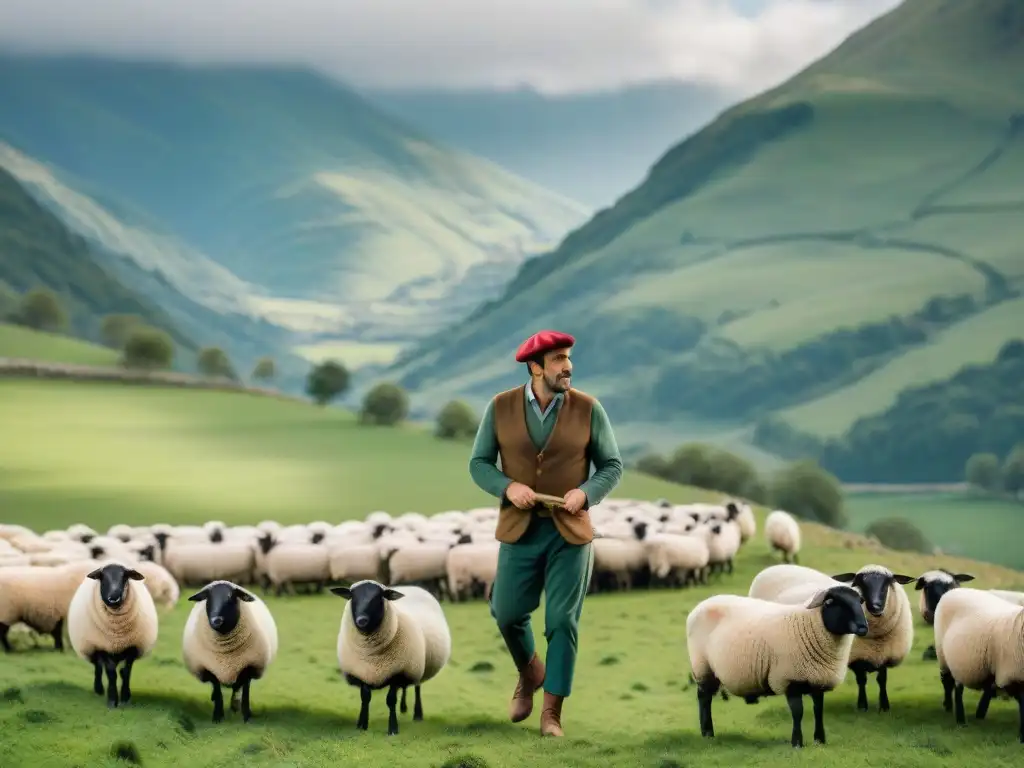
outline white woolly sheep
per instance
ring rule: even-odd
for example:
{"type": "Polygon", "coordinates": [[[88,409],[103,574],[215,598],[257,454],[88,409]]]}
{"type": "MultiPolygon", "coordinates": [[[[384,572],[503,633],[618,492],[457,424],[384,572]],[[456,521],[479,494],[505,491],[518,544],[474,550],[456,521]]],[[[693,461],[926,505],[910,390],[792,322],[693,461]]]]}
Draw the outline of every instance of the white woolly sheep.
{"type": "Polygon", "coordinates": [[[321,593],[330,576],[330,553],[328,547],[322,544],[314,544],[294,541],[289,538],[279,539],[265,533],[259,540],[259,548],[263,555],[263,565],[268,583],[265,588],[274,587],[276,595],[280,596],[286,591],[296,594],[295,584],[312,585],[316,593],[321,593]]]}
{"type": "Polygon", "coordinates": [[[385,561],[381,558],[379,550],[375,544],[357,544],[353,545],[340,544],[331,546],[329,552],[329,571],[331,580],[352,582],[369,579],[374,580],[381,580],[385,569],[385,561]]]}
{"type": "Polygon", "coordinates": [[[361,581],[346,587],[331,587],[331,592],[348,600],[341,618],[337,646],[339,668],[349,683],[360,688],[361,706],[357,728],[367,731],[372,691],[388,686],[387,703],[389,710],[388,735],[398,734],[397,708],[398,690],[414,686],[415,697],[413,720],[423,720],[421,685],[436,676],[448,663],[451,653],[451,635],[445,615],[438,601],[424,589],[410,585],[389,587],[374,581],[361,581]]]}
{"type": "Polygon", "coordinates": [[[173,608],[177,603],[180,597],[180,589],[178,583],[166,568],[154,562],[143,560],[138,560],[133,567],[145,577],[144,584],[147,588],[155,604],[162,608],[173,608]]]}
{"type": "Polygon", "coordinates": [[[52,635],[55,651],[63,652],[63,629],[71,601],[84,576],[96,567],[96,563],[90,559],[53,567],[27,566],[0,569],[0,642],[6,653],[12,650],[8,640],[9,629],[16,623],[24,623],[38,633],[52,635]]]}
{"type": "Polygon", "coordinates": [[[947,712],[955,705],[955,718],[958,725],[966,725],[963,701],[964,687],[983,691],[976,714],[976,719],[985,719],[990,701],[1000,689],[1017,699],[1020,714],[1018,730],[1020,743],[1024,743],[1024,609],[987,591],[968,588],[959,588],[945,594],[937,607],[934,618],[936,652],[944,694],[943,706],[947,712]]]}
{"type": "Polygon", "coordinates": [[[245,723],[251,719],[250,688],[252,681],[261,679],[276,656],[278,648],[278,634],[276,624],[267,606],[255,595],[230,581],[216,580],[187,599],[196,604],[190,612],[183,634],[183,659],[190,673],[201,682],[212,684],[213,723],[224,719],[223,685],[232,688],[231,709],[236,712],[239,703],[237,697],[241,693],[240,709],[245,723]]]}
{"type": "Polygon", "coordinates": [[[854,640],[848,663],[849,668],[854,672],[858,687],[857,710],[868,711],[866,687],[868,673],[876,673],[879,690],[879,711],[890,711],[887,690],[888,670],[901,664],[909,653],[913,643],[913,616],[909,599],[901,586],[915,581],[914,577],[896,574],[881,565],[866,565],[857,572],[845,573],[832,577],[814,569],[802,566],[785,564],[772,566],[762,570],[753,580],[747,596],[788,604],[802,604],[819,591],[848,583],[864,597],[868,628],[867,634],[854,640]]]}
{"type": "Polygon", "coordinates": [[[144,581],[144,576],[136,570],[121,563],[109,562],[89,573],[76,590],[68,610],[68,631],[70,643],[79,657],[91,663],[94,669],[94,693],[103,696],[103,672],[106,671],[108,707],[116,708],[119,704],[127,704],[131,697],[131,676],[134,663],[151,652],[157,642],[158,632],[157,611],[149,591],[144,586],[134,587],[130,581],[144,581]],[[120,697],[117,688],[117,668],[122,662],[120,697]]]}
{"type": "Polygon", "coordinates": [[[397,549],[387,561],[389,581],[420,586],[438,598],[448,594],[447,581],[447,561],[451,545],[436,543],[419,543],[397,549]]]}
{"type": "Polygon", "coordinates": [[[706,584],[708,580],[708,568],[710,553],[706,537],[702,535],[690,535],[662,532],[644,536],[643,541],[651,574],[652,583],[661,583],[673,586],[685,586],[689,583],[696,584],[706,584]]]}
{"type": "MultiPolygon", "coordinates": [[[[932,626],[935,611],[943,595],[950,590],[957,588],[962,584],[974,580],[974,576],[966,573],[955,574],[944,569],[936,569],[922,574],[916,582],[915,589],[921,592],[918,605],[920,614],[926,625],[932,626]]],[[[923,657],[927,660],[935,657],[935,647],[933,643],[924,650],[923,657]]]]}
{"type": "Polygon", "coordinates": [[[498,554],[500,546],[499,542],[492,540],[456,545],[449,552],[447,566],[447,575],[448,591],[453,601],[460,601],[474,595],[482,596],[487,600],[496,575],[498,554]]]}
{"type": "Polygon", "coordinates": [[[696,680],[701,735],[714,737],[711,703],[722,686],[730,693],[742,696],[747,703],[755,703],[761,696],[785,695],[792,715],[792,747],[802,747],[803,695],[809,695],[813,701],[815,742],[824,743],[823,707],[824,695],[844,682],[854,635],[861,636],[867,634],[867,622],[861,604],[861,595],[850,586],[842,585],[819,591],[806,605],[786,605],[743,596],[727,594],[710,597],[698,604],[687,617],[687,642],[692,676],[696,680]]]}
{"type": "Polygon", "coordinates": [[[164,558],[163,565],[172,574],[179,584],[198,585],[221,579],[232,579],[245,584],[251,581],[255,558],[253,547],[242,542],[219,543],[203,542],[183,543],[173,540],[168,545],[164,558]]]}
{"type": "Polygon", "coordinates": [[[765,538],[770,547],[781,552],[785,562],[798,563],[798,555],[801,545],[801,533],[799,525],[796,519],[788,513],[782,510],[775,510],[767,516],[764,529],[765,538]]]}
{"type": "Polygon", "coordinates": [[[741,543],[744,543],[755,536],[757,528],[756,521],[753,511],[749,504],[735,501],[729,501],[724,505],[729,512],[735,509],[736,513],[735,519],[740,529],[741,537],[741,543]]]}

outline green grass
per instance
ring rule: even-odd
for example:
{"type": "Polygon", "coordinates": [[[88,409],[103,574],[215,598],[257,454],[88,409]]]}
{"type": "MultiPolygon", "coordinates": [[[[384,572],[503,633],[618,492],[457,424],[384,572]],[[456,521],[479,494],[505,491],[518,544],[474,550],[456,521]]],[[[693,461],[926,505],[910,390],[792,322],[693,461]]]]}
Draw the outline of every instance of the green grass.
{"type": "Polygon", "coordinates": [[[847,507],[851,530],[862,532],[875,520],[892,517],[905,517],[918,526],[934,546],[951,555],[982,560],[1024,570],[1024,554],[1021,550],[1016,532],[1024,521],[1024,503],[966,493],[914,493],[900,494],[866,493],[848,496],[847,507]]]}
{"type": "MultiPolygon", "coordinates": [[[[810,745],[811,710],[803,719],[808,748],[797,754],[789,745],[790,715],[779,697],[749,707],[737,699],[713,704],[717,736],[713,743],[699,737],[695,690],[689,683],[684,627],[686,613],[702,598],[721,591],[744,592],[756,571],[774,562],[759,536],[741,553],[735,573],[704,589],[589,596],[584,609],[574,690],[562,713],[567,737],[558,743],[538,737],[538,711],[520,726],[506,721],[507,702],[515,683],[513,667],[483,602],[444,606],[454,640],[450,665],[423,689],[425,722],[400,715],[400,735],[387,738],[384,694],[373,696],[369,733],[358,733],[354,726],[359,707],[357,691],[340,681],[334,649],[343,602],[330,595],[267,600],[279,628],[280,651],[264,679],[253,685],[254,721],[244,726],[236,714],[214,727],[208,687],[189,677],[180,660],[180,637],[190,604],[184,601],[163,616],[155,654],[135,665],[132,706],[112,711],[91,691],[92,667],[74,656],[40,648],[4,658],[4,691],[0,692],[0,765],[48,768],[81,765],[109,768],[126,765],[109,757],[114,744],[131,743],[145,766],[219,767],[240,759],[251,766],[387,765],[412,768],[451,766],[600,765],[651,768],[697,765],[719,768],[755,762],[760,766],[883,764],[960,768],[966,759],[1008,766],[1019,758],[1016,706],[997,700],[986,721],[955,730],[952,715],[944,712],[934,662],[921,661],[922,650],[933,641],[931,630],[919,624],[910,658],[888,677],[892,713],[856,713],[853,676],[826,698],[827,746],[810,745]],[[457,762],[472,755],[478,762],[457,762]]],[[[936,559],[844,548],[836,534],[808,525],[804,562],[827,571],[846,571],[878,559],[900,572],[917,573],[932,566],[936,559]]],[[[943,560],[947,566],[976,573],[981,587],[1019,585],[1024,575],[960,561],[943,560]]],[[[544,652],[542,605],[535,622],[539,651],[544,652]]],[[[39,517],[38,524],[57,524],[58,517],[39,517]]],[[[421,489],[408,485],[407,498],[415,498],[421,489]]],[[[972,709],[977,696],[968,692],[965,703],[972,709]]],[[[680,487],[673,497],[680,501],[689,494],[680,487]]],[[[448,506],[459,507],[460,498],[452,493],[448,506]]],[[[874,683],[870,685],[871,703],[877,702],[874,683]]]]}
{"type": "Polygon", "coordinates": [[[901,391],[950,378],[966,365],[992,363],[1004,343],[1021,335],[1024,321],[1024,299],[1016,299],[993,307],[940,333],[928,343],[911,350],[852,384],[820,398],[780,412],[782,418],[799,430],[823,437],[839,437],[860,418],[885,411],[894,403],[901,391]]]}
{"type": "Polygon", "coordinates": [[[0,357],[33,359],[48,362],[101,366],[112,366],[117,364],[118,354],[115,350],[62,335],[33,330],[18,326],[0,323],[0,357]]]}
{"type": "MultiPolygon", "coordinates": [[[[789,746],[789,711],[779,698],[748,707],[740,701],[715,702],[717,740],[708,743],[698,736],[695,690],[689,685],[684,625],[686,613],[699,600],[718,591],[744,592],[755,572],[775,561],[759,535],[742,550],[735,573],[704,589],[590,596],[584,609],[575,690],[564,709],[565,741],[541,741],[536,716],[519,726],[505,720],[515,672],[483,602],[444,606],[453,634],[453,659],[439,677],[424,686],[425,723],[402,716],[400,735],[388,739],[383,694],[374,695],[370,733],[355,732],[358,696],[337,672],[335,645],[343,602],[330,595],[267,600],[279,627],[280,653],[264,679],[253,685],[254,721],[244,726],[234,716],[214,727],[208,689],[190,677],[180,662],[181,632],[191,604],[184,601],[162,616],[158,648],[135,666],[133,704],[112,712],[91,691],[91,668],[72,654],[38,648],[3,658],[0,700],[0,766],[116,768],[127,764],[109,756],[117,744],[131,745],[144,766],[215,767],[237,762],[268,768],[353,764],[415,768],[449,766],[599,765],[662,768],[697,764],[717,768],[755,762],[760,766],[878,764],[960,767],[966,754],[987,764],[1008,765],[1019,757],[1015,707],[996,701],[987,721],[957,732],[942,707],[934,663],[920,660],[932,631],[920,626],[909,660],[890,675],[891,714],[856,713],[853,676],[826,700],[828,743],[795,754],[789,746]]],[[[102,527],[117,522],[201,522],[216,516],[230,523],[252,523],[270,515],[284,522],[361,517],[373,509],[432,512],[495,503],[474,490],[466,472],[467,445],[442,443],[420,431],[361,428],[342,412],[240,395],[52,382],[0,382],[0,422],[15,439],[0,441],[0,501],[4,520],[43,530],[81,521],[102,527]]],[[[1024,586],[1024,573],[957,558],[859,550],[861,538],[805,524],[803,563],[830,571],[850,570],[874,561],[911,574],[939,565],[975,573],[980,587],[1024,586]]],[[[614,495],[685,502],[709,497],[702,491],[628,474],[614,495]]],[[[542,607],[534,626],[544,651],[542,607]]],[[[810,710],[804,726],[810,744],[810,710]]]]}
{"type": "MultiPolygon", "coordinates": [[[[491,504],[494,500],[475,487],[468,475],[469,444],[438,441],[425,429],[360,427],[350,413],[333,407],[324,411],[303,403],[274,401],[255,396],[87,383],[0,381],[0,422],[11,439],[0,440],[0,504],[5,521],[33,525],[40,519],[52,519],[56,525],[84,522],[105,527],[124,520],[198,522],[214,518],[232,522],[268,518],[282,520],[340,520],[364,516],[375,509],[429,512],[491,504]]],[[[623,480],[622,493],[659,498],[672,489],[669,484],[632,474],[623,480]]]]}

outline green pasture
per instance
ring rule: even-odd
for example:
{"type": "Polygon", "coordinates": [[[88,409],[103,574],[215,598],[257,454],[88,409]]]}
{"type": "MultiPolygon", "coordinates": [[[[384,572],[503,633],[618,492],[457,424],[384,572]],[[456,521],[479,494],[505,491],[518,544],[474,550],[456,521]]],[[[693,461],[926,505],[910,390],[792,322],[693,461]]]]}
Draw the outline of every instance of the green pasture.
{"type": "Polygon", "coordinates": [[[0,323],[0,357],[33,359],[48,362],[104,366],[117,364],[118,354],[115,350],[86,342],[71,337],[28,329],[19,326],[0,323]]]}
{"type": "Polygon", "coordinates": [[[1000,564],[1012,568],[1024,570],[1024,553],[1021,549],[1019,533],[1024,522],[1024,504],[1002,499],[966,493],[903,493],[897,494],[865,493],[848,496],[846,503],[850,530],[862,532],[875,520],[891,517],[905,517],[914,523],[944,553],[1000,564]]]}

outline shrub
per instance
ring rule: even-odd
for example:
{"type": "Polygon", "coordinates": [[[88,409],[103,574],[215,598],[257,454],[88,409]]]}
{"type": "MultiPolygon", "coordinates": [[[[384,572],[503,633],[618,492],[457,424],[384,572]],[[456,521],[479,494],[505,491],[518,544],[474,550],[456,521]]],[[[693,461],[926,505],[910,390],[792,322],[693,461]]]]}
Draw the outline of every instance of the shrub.
{"type": "Polygon", "coordinates": [[[364,399],[360,415],[361,423],[389,426],[396,424],[404,420],[408,414],[409,408],[409,401],[408,396],[404,389],[392,382],[381,382],[368,391],[364,399]]]}
{"type": "Polygon", "coordinates": [[[276,368],[274,360],[269,357],[264,357],[259,360],[254,367],[251,376],[252,380],[267,382],[272,381],[276,374],[276,368]]]}
{"type": "Polygon", "coordinates": [[[898,517],[877,520],[868,526],[865,531],[866,535],[875,537],[885,546],[894,550],[918,552],[928,554],[932,553],[933,547],[919,528],[907,519],[898,517]]]}
{"type": "Polygon", "coordinates": [[[198,353],[197,367],[203,375],[211,377],[223,377],[237,381],[237,376],[226,352],[218,347],[205,347],[198,353]]]}
{"type": "Polygon", "coordinates": [[[1003,489],[1012,494],[1020,495],[1024,490],[1024,443],[1017,445],[1007,457],[1003,465],[1001,481],[1003,489]]]}
{"type": "Polygon", "coordinates": [[[470,406],[463,401],[453,400],[446,404],[437,415],[435,436],[444,439],[456,439],[475,436],[480,421],[470,406]]]}
{"type": "Polygon", "coordinates": [[[101,323],[100,336],[103,344],[114,349],[122,350],[131,332],[135,328],[144,324],[141,318],[136,315],[128,314],[111,314],[104,317],[101,323]]]}
{"type": "Polygon", "coordinates": [[[789,465],[780,471],[773,477],[768,497],[776,508],[785,509],[800,518],[819,522],[832,527],[839,528],[845,527],[847,522],[843,504],[843,498],[840,483],[834,476],[820,467],[815,461],[803,460],[789,465]]]}
{"type": "Polygon", "coordinates": [[[51,332],[63,330],[67,326],[68,318],[66,312],[60,300],[53,291],[43,288],[38,288],[30,291],[23,296],[13,318],[15,322],[29,328],[51,332]]]}
{"type": "Polygon", "coordinates": [[[137,369],[152,370],[165,369],[170,367],[174,358],[174,343],[168,334],[161,330],[147,326],[137,326],[130,333],[124,345],[121,362],[124,367],[137,369]]]}
{"type": "Polygon", "coordinates": [[[980,489],[992,492],[999,490],[1001,469],[998,457],[991,453],[978,453],[971,456],[965,464],[965,479],[968,484],[980,489]]]}
{"type": "Polygon", "coordinates": [[[329,360],[312,367],[307,377],[306,384],[306,393],[319,405],[323,406],[348,390],[350,383],[350,375],[348,371],[340,362],[329,360]]]}

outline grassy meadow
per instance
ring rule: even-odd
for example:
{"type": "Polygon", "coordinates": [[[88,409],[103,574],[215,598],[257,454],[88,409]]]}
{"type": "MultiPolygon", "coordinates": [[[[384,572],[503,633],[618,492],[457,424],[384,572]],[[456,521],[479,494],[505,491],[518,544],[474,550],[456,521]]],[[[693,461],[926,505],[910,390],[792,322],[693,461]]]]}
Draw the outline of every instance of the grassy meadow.
{"type": "MultiPolygon", "coordinates": [[[[235,715],[214,727],[208,689],[190,677],[180,662],[180,637],[191,604],[184,601],[163,615],[155,654],[136,665],[131,706],[111,712],[91,690],[91,668],[69,652],[60,656],[20,635],[21,650],[0,660],[0,765],[13,767],[124,766],[117,752],[147,766],[219,767],[240,759],[253,766],[325,766],[339,764],[470,767],[535,765],[550,762],[568,766],[727,766],[754,761],[763,766],[876,764],[962,766],[967,756],[993,766],[1017,764],[1016,707],[997,700],[986,721],[957,731],[942,705],[934,663],[921,660],[932,632],[921,624],[909,660],[890,675],[891,713],[856,713],[853,676],[825,701],[828,743],[795,754],[789,744],[790,715],[781,698],[747,706],[737,699],[715,702],[716,741],[699,738],[695,690],[688,682],[684,617],[700,599],[720,591],[744,592],[757,571],[775,561],[759,534],[738,557],[736,571],[704,588],[590,596],[584,610],[575,690],[564,709],[565,740],[541,740],[537,732],[539,709],[522,725],[505,720],[515,674],[484,602],[444,605],[453,635],[453,659],[439,677],[424,686],[425,722],[401,716],[401,734],[387,738],[384,694],[374,694],[369,733],[357,733],[358,695],[337,673],[335,643],[343,602],[332,595],[267,598],[280,632],[280,653],[264,680],[253,685],[254,721],[244,726],[235,715]]],[[[466,467],[468,445],[444,443],[417,429],[362,428],[342,411],[242,395],[89,384],[0,381],[0,422],[14,439],[0,441],[0,504],[4,520],[43,530],[82,521],[101,528],[117,522],[254,522],[269,516],[284,522],[359,518],[374,509],[432,512],[492,503],[471,484],[466,467]]],[[[807,524],[802,563],[837,573],[877,561],[912,575],[939,565],[975,573],[978,587],[1024,587],[1024,573],[982,563],[873,550],[861,537],[807,524]]],[[[690,501],[708,497],[704,492],[629,474],[615,495],[690,501]]],[[[534,623],[543,650],[543,606],[534,623]]],[[[812,720],[809,707],[804,721],[808,742],[812,720]]]]}
{"type": "Polygon", "coordinates": [[[118,358],[117,351],[67,336],[38,331],[15,325],[0,323],[0,357],[33,359],[47,362],[102,366],[116,365],[118,358]]]}

